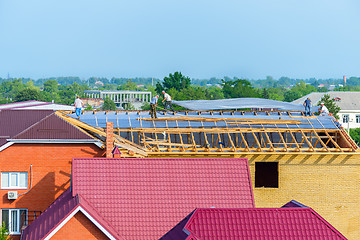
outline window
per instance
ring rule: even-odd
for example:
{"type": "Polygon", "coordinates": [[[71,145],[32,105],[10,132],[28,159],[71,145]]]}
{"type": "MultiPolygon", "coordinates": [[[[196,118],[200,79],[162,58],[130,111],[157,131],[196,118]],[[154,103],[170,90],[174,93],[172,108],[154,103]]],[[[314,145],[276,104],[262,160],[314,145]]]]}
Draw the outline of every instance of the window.
{"type": "Polygon", "coordinates": [[[2,209],[2,220],[5,224],[5,226],[8,230],[10,234],[21,234],[21,228],[23,225],[27,225],[27,209],[2,209]]]}
{"type": "Polygon", "coordinates": [[[348,123],[349,121],[349,115],[348,114],[344,114],[343,117],[343,123],[348,123]]]}
{"type": "Polygon", "coordinates": [[[278,162],[255,162],[255,187],[276,188],[278,188],[279,184],[278,182],[279,180],[278,175],[279,177],[278,168],[278,162]]]}
{"type": "Polygon", "coordinates": [[[360,115],[356,115],[356,123],[360,123],[360,115]]]}
{"type": "Polygon", "coordinates": [[[1,188],[4,189],[26,189],[27,187],[27,182],[28,178],[27,177],[27,172],[2,172],[1,175],[1,188]]]}

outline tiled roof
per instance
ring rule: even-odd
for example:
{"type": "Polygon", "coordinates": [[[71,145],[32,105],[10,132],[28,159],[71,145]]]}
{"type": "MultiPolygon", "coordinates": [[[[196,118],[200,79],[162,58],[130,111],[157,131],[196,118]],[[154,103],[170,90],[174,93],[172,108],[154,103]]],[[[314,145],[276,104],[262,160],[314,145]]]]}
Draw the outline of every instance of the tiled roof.
{"type": "Polygon", "coordinates": [[[70,188],[63,193],[60,197],[56,199],[52,205],[48,208],[30,225],[23,231],[22,236],[22,240],[39,240],[44,239],[55,232],[57,227],[65,221],[70,216],[78,211],[79,206],[80,207],[104,228],[108,232],[117,239],[123,239],[109,223],[103,218],[99,214],[84,198],[79,195],[73,196],[70,188]]]}
{"type": "Polygon", "coordinates": [[[120,232],[127,240],[158,239],[196,208],[212,207],[229,208],[240,207],[249,208],[254,207],[254,202],[247,159],[230,158],[226,159],[215,158],[185,159],[132,159],[128,158],[116,159],[95,158],[91,159],[75,159],[73,161],[73,170],[72,181],[73,195],[80,194],[86,198],[92,206],[120,232]]]}
{"type": "Polygon", "coordinates": [[[192,238],[196,240],[231,239],[243,239],[252,240],[267,239],[286,240],[290,239],[295,240],[344,240],[346,238],[319,215],[315,211],[310,208],[263,208],[241,209],[221,209],[211,208],[209,209],[196,209],[183,228],[183,233],[178,234],[180,226],[184,223],[178,225],[167,234],[160,239],[165,240],[187,240],[192,238]],[[185,231],[187,233],[184,238],[185,231]]]}
{"type": "Polygon", "coordinates": [[[53,114],[53,111],[49,110],[0,110],[0,146],[4,145],[7,141],[6,139],[12,138],[18,134],[36,123],[47,116],[53,114]]]}

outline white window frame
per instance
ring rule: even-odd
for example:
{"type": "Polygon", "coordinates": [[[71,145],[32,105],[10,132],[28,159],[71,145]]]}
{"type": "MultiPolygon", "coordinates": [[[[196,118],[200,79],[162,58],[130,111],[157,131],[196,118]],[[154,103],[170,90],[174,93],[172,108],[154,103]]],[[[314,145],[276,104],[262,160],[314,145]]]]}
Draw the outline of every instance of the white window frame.
{"type": "Polygon", "coordinates": [[[356,116],[356,123],[360,123],[360,115],[358,113],[356,116]]]}
{"type": "Polygon", "coordinates": [[[28,210],[26,209],[1,209],[1,222],[3,219],[3,211],[8,211],[8,225],[9,229],[8,230],[10,235],[17,235],[21,234],[21,216],[20,212],[23,211],[27,212],[26,213],[26,216],[25,223],[27,226],[27,220],[28,210]],[[16,213],[16,225],[17,226],[13,227],[17,229],[13,229],[12,225],[12,214],[15,213],[16,213]]]}
{"type": "Polygon", "coordinates": [[[348,123],[350,119],[350,118],[349,114],[343,114],[342,119],[343,123],[348,123]],[[348,121],[345,121],[346,120],[348,121]]]}
{"type": "Polygon", "coordinates": [[[1,189],[27,189],[28,187],[28,173],[26,172],[1,172],[1,189]],[[25,173],[26,174],[25,179],[25,185],[24,187],[20,187],[20,175],[21,173],[25,173]],[[4,174],[8,174],[8,182],[9,186],[3,186],[3,181],[2,183],[3,175],[4,174]],[[16,175],[17,181],[17,185],[12,185],[11,177],[12,175],[16,175]]]}

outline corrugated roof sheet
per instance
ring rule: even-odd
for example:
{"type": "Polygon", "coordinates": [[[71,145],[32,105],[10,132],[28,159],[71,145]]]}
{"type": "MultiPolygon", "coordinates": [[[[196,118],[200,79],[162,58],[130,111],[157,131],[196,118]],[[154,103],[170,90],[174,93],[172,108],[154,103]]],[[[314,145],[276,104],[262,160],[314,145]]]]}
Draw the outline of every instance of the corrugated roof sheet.
{"type": "Polygon", "coordinates": [[[211,208],[209,209],[197,209],[192,215],[183,228],[188,233],[186,237],[183,237],[183,234],[177,235],[178,229],[173,229],[174,233],[170,232],[161,239],[166,240],[185,240],[189,236],[196,240],[231,239],[239,239],[256,240],[260,239],[293,240],[344,240],[346,238],[319,215],[315,211],[310,208],[264,208],[242,209],[223,209],[211,208]]]}
{"type": "Polygon", "coordinates": [[[117,239],[123,239],[116,231],[109,222],[104,219],[88,202],[85,198],[84,198],[79,195],[73,196],[70,187],[60,197],[56,199],[52,205],[48,208],[23,231],[22,236],[22,240],[39,240],[43,239],[53,232],[57,226],[63,222],[71,213],[75,211],[77,207],[81,207],[93,218],[113,236],[117,239]]]}
{"type": "Polygon", "coordinates": [[[255,108],[257,109],[262,108],[278,110],[293,111],[304,111],[304,108],[302,104],[285,102],[275,100],[259,98],[233,98],[229,99],[207,100],[199,100],[177,101],[172,102],[187,109],[194,110],[204,111],[213,110],[219,110],[240,109],[255,108]]]}
{"type": "Polygon", "coordinates": [[[54,228],[58,225],[60,221],[64,219],[70,212],[74,210],[77,205],[78,205],[79,201],[78,197],[73,197],[70,189],[66,191],[54,201],[54,203],[49,207],[30,225],[25,229],[22,235],[22,240],[40,240],[45,236],[54,228]]]}
{"type": "Polygon", "coordinates": [[[54,113],[50,110],[0,110],[0,146],[4,145],[7,141],[6,139],[12,138],[21,132],[38,122],[42,119],[54,113]]]}
{"type": "MultiPolygon", "coordinates": [[[[277,112],[257,112],[256,116],[253,112],[217,112],[213,113],[209,112],[177,112],[176,115],[169,114],[163,115],[159,112],[158,115],[159,120],[163,117],[192,117],[203,118],[232,119],[230,118],[244,119],[285,120],[300,120],[300,124],[286,124],[266,125],[251,125],[251,126],[244,124],[240,127],[249,128],[288,128],[321,129],[337,129],[342,127],[332,116],[302,117],[300,113],[291,113],[290,117],[286,112],[281,115],[277,112]]],[[[182,128],[191,127],[239,127],[236,125],[229,125],[225,120],[216,122],[201,121],[145,121],[140,118],[150,118],[149,111],[135,112],[127,112],[123,111],[119,112],[98,112],[94,115],[92,111],[85,111],[83,115],[81,115],[80,120],[85,123],[94,127],[100,127],[105,128],[108,121],[113,122],[115,128],[119,128],[123,129],[130,128],[150,128],[167,127],[171,128],[178,127],[182,128]]],[[[76,118],[76,114],[70,114],[69,116],[76,118]]]]}
{"type": "Polygon", "coordinates": [[[73,106],[66,105],[46,102],[31,100],[33,101],[28,101],[20,102],[5,104],[0,105],[0,110],[18,109],[19,110],[67,110],[71,111],[75,110],[75,107],[73,106]]]}
{"type": "Polygon", "coordinates": [[[99,213],[113,225],[115,229],[123,235],[127,240],[155,239],[159,238],[180,221],[194,209],[198,207],[254,207],[254,202],[247,159],[211,159],[207,158],[195,159],[107,159],[103,158],[79,159],[74,158],[73,163],[73,176],[72,180],[73,194],[81,194],[96,208],[99,213]]]}

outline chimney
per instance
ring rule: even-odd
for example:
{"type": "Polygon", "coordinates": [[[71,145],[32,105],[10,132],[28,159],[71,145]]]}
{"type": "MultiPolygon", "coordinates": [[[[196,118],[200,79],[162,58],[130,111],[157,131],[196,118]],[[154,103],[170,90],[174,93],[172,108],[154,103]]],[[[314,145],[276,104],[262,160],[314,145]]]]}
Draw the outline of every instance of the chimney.
{"type": "Polygon", "coordinates": [[[112,153],[114,146],[113,128],[113,122],[107,122],[106,125],[106,158],[113,158],[113,153],[112,153]]]}
{"type": "Polygon", "coordinates": [[[344,86],[346,85],[346,80],[347,80],[345,75],[343,76],[344,86]]]}

